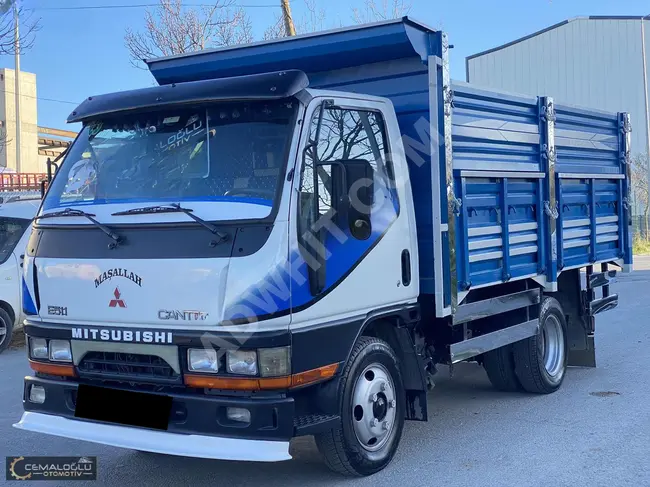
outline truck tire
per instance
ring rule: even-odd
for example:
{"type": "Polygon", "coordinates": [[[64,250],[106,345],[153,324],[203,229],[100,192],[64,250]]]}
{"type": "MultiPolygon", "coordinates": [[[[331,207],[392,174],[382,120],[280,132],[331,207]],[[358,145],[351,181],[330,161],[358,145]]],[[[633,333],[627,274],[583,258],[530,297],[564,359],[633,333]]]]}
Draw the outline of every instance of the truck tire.
{"type": "Polygon", "coordinates": [[[10,316],[4,309],[0,308],[0,353],[7,349],[11,341],[13,328],[13,323],[10,316]]]}
{"type": "Polygon", "coordinates": [[[483,355],[483,366],[491,383],[496,390],[507,392],[515,392],[523,389],[516,374],[514,362],[512,345],[507,345],[488,352],[483,355]]]}
{"type": "Polygon", "coordinates": [[[513,344],[513,352],[515,367],[515,372],[523,389],[532,393],[548,394],[556,391],[560,387],[565,375],[568,358],[568,342],[566,336],[567,325],[564,313],[560,304],[555,298],[545,297],[541,303],[539,320],[540,328],[537,335],[513,344]]]}
{"type": "Polygon", "coordinates": [[[405,393],[397,357],[391,347],[385,342],[377,338],[362,336],[354,346],[341,378],[339,388],[341,423],[337,428],[316,435],[315,440],[318,448],[330,469],[347,476],[364,476],[374,474],[387,466],[394,456],[401,438],[405,416],[405,393]]]}

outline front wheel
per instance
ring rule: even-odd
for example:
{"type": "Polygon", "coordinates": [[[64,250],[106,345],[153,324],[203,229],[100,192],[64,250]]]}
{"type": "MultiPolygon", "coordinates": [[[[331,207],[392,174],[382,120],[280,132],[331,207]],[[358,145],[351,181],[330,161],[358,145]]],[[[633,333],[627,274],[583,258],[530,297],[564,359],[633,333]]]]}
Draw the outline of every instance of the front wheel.
{"type": "Polygon", "coordinates": [[[385,342],[377,338],[364,336],[357,341],[342,375],[339,390],[341,418],[340,426],[332,430],[316,435],[316,443],[327,464],[331,469],[344,475],[359,476],[371,475],[386,467],[396,452],[402,433],[405,415],[405,395],[397,358],[391,347],[385,342]]]}

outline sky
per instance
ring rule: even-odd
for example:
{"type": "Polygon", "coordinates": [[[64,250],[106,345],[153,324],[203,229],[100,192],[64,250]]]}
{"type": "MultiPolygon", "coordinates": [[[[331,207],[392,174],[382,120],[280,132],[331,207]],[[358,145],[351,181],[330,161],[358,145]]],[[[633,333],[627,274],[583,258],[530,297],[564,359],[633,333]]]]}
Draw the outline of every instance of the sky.
{"type": "MultiPolygon", "coordinates": [[[[142,29],[146,7],[117,8],[121,5],[155,4],[158,0],[22,0],[23,11],[39,21],[40,29],[36,32],[33,45],[21,58],[21,68],[37,75],[38,125],[43,126],[74,129],[78,126],[66,126],[66,118],[81,100],[91,95],[150,86],[155,82],[148,71],[133,67],[124,43],[125,28],[142,29]],[[106,6],[110,8],[76,9],[72,8],[106,6]]],[[[454,48],[450,55],[451,73],[454,79],[465,80],[465,57],[526,35],[571,17],[593,15],[650,15],[650,2],[642,0],[411,0],[410,16],[433,27],[446,31],[454,48]]],[[[363,5],[364,0],[314,0],[318,9],[325,10],[324,28],[353,24],[352,7],[363,5]]],[[[251,18],[256,38],[260,39],[265,29],[279,12],[280,0],[235,0],[245,6],[251,18]]],[[[304,0],[291,0],[294,18],[299,19],[305,15],[304,0]]],[[[0,67],[14,68],[14,57],[3,55],[0,59],[0,67]]],[[[211,0],[186,0],[186,4],[207,4],[211,0]]],[[[385,0],[376,0],[379,5],[385,0]]]]}

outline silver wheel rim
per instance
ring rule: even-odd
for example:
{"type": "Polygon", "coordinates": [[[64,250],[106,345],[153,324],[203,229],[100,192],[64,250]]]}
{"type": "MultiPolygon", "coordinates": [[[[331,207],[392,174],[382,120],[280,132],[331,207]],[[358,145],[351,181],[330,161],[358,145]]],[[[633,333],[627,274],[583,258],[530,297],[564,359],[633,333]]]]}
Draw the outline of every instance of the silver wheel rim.
{"type": "Polygon", "coordinates": [[[553,315],[548,315],[542,326],[540,332],[541,335],[538,341],[538,350],[540,358],[545,370],[553,382],[557,382],[561,378],[564,372],[565,353],[564,334],[562,326],[558,319],[553,315]]]}
{"type": "Polygon", "coordinates": [[[7,329],[6,325],[3,320],[0,320],[0,345],[2,345],[6,339],[7,335],[7,329]]]}
{"type": "Polygon", "coordinates": [[[376,451],[382,448],[390,439],[394,429],[396,414],[396,400],[394,383],[387,369],[382,364],[374,363],[365,368],[356,381],[352,396],[352,418],[353,428],[357,439],[364,449],[371,451],[376,451]]]}

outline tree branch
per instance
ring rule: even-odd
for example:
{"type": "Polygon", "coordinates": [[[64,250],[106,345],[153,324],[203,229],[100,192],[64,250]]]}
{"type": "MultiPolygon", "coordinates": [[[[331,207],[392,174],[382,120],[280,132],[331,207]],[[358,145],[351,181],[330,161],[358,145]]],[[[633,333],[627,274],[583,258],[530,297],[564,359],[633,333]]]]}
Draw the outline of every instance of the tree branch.
{"type": "Polygon", "coordinates": [[[139,30],[126,28],[124,40],[134,66],[141,68],[147,68],[142,63],[143,59],[179,54],[252,41],[252,25],[244,9],[236,7],[235,0],[218,0],[212,5],[198,9],[184,5],[182,0],[159,0],[159,5],[145,12],[143,29],[139,30]]]}
{"type": "Polygon", "coordinates": [[[361,9],[355,8],[352,9],[352,17],[355,23],[361,24],[398,18],[408,15],[411,9],[411,3],[406,0],[379,0],[379,4],[377,0],[364,0],[364,5],[361,9]]]}
{"type": "MultiPolygon", "coordinates": [[[[34,46],[35,34],[40,29],[39,18],[33,18],[32,14],[19,7],[18,16],[20,21],[19,28],[19,53],[22,53],[34,46]]],[[[12,55],[16,53],[14,11],[11,9],[0,16],[0,54],[12,55]]]]}

